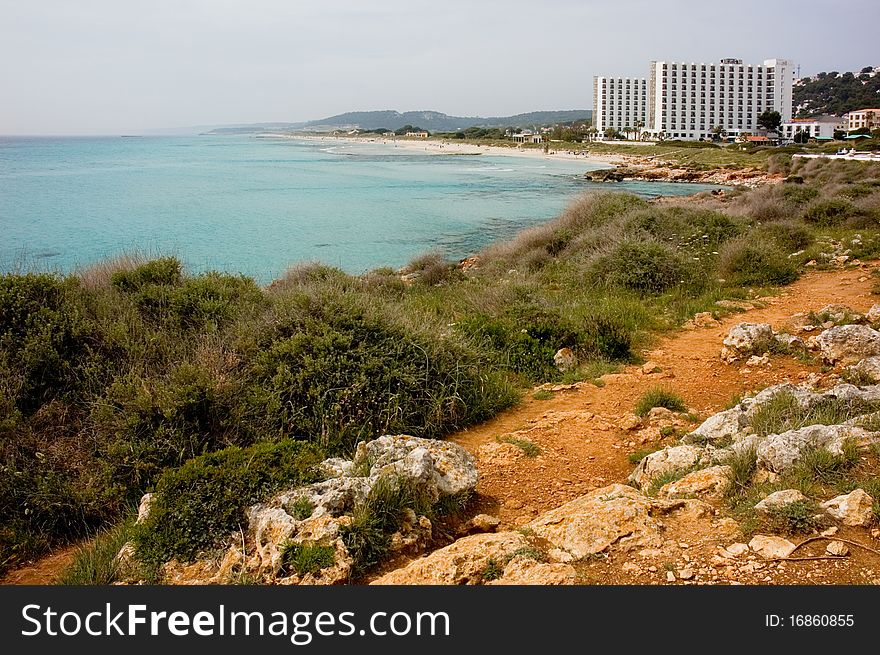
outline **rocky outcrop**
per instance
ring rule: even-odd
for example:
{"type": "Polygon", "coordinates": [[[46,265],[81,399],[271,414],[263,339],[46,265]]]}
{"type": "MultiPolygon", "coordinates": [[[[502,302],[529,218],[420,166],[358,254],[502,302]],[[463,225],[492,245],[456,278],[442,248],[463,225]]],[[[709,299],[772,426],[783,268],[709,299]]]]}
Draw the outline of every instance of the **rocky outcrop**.
{"type": "Polygon", "coordinates": [[[664,448],[648,455],[641,460],[629,477],[628,481],[643,489],[649,487],[652,481],[666,474],[682,471],[698,466],[711,463],[712,457],[710,447],[702,447],[686,444],[664,448]]]}
{"type": "Polygon", "coordinates": [[[823,360],[829,364],[853,364],[865,358],[880,355],[880,332],[864,325],[841,325],[826,330],[810,340],[809,345],[818,349],[823,360]]]}
{"type": "Polygon", "coordinates": [[[554,364],[559,371],[564,373],[571,370],[577,366],[578,362],[577,356],[575,354],[570,348],[562,348],[555,353],[554,358],[554,364]]]}
{"type": "Polygon", "coordinates": [[[819,449],[826,450],[835,455],[843,455],[845,442],[851,441],[857,446],[866,446],[876,441],[876,435],[856,426],[839,425],[815,425],[768,436],[757,445],[758,464],[775,473],[782,473],[799,461],[806,449],[819,449]]]}
{"type": "Polygon", "coordinates": [[[875,518],[873,509],[874,499],[862,489],[856,489],[848,494],[838,496],[819,505],[831,516],[850,526],[863,526],[871,524],[875,518]]]}
{"type": "Polygon", "coordinates": [[[722,342],[723,346],[720,354],[722,361],[729,363],[754,354],[762,354],[770,348],[774,338],[774,334],[771,325],[764,323],[759,324],[751,323],[740,323],[732,328],[722,342]]]}
{"type": "Polygon", "coordinates": [[[733,469],[725,465],[720,465],[694,471],[677,480],[666,484],[658,492],[658,497],[671,499],[696,497],[719,497],[728,489],[733,469]]]}
{"type": "Polygon", "coordinates": [[[746,413],[744,409],[738,406],[728,410],[719,412],[710,417],[694,430],[682,438],[682,442],[688,444],[716,443],[731,441],[743,433],[747,426],[746,413]]]}
{"type": "Polygon", "coordinates": [[[754,506],[756,510],[763,512],[771,512],[793,503],[807,502],[807,499],[800,491],[792,489],[787,489],[774,492],[768,495],[754,506]]]}
{"type": "Polygon", "coordinates": [[[384,575],[371,582],[372,585],[418,585],[431,584],[446,585],[479,584],[487,581],[488,573],[493,567],[502,567],[518,553],[529,549],[530,545],[525,536],[518,532],[511,531],[493,534],[481,534],[465,537],[422,558],[416,560],[404,567],[384,575]]]}
{"type": "Polygon", "coordinates": [[[855,376],[861,380],[867,381],[873,384],[880,382],[880,356],[872,356],[861,360],[857,364],[850,366],[848,370],[850,374],[855,376]]]}
{"type": "MultiPolygon", "coordinates": [[[[358,445],[354,460],[328,459],[319,465],[328,477],[320,482],[283,491],[264,502],[253,505],[247,511],[247,529],[240,534],[230,536],[228,549],[223,556],[201,558],[191,564],[167,563],[163,569],[165,581],[174,584],[210,584],[231,582],[234,575],[280,584],[338,584],[349,580],[354,562],[341,537],[341,529],[351,523],[353,513],[379,484],[407,486],[408,491],[430,502],[471,492],[477,484],[478,474],[474,459],[464,448],[452,443],[403,435],[388,435],[358,445]],[[333,554],[332,562],[319,570],[303,574],[289,570],[285,563],[285,551],[292,545],[329,548],[333,554]]],[[[416,555],[427,547],[433,536],[433,526],[429,519],[405,507],[398,532],[388,535],[391,553],[416,555]]],[[[490,516],[479,526],[490,530],[490,516]]]]}
{"type": "Polygon", "coordinates": [[[631,487],[617,484],[588,493],[543,514],[524,527],[553,546],[549,553],[552,559],[565,562],[576,560],[604,551],[613,543],[631,547],[645,547],[659,544],[660,525],[651,515],[653,501],[631,487]]]}

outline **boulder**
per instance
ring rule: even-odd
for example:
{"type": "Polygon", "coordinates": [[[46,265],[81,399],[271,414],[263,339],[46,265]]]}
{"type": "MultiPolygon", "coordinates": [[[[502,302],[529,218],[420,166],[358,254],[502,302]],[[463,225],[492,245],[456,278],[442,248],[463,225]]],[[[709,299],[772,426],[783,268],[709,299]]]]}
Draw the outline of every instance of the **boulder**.
{"type": "Polygon", "coordinates": [[[872,356],[861,360],[857,364],[850,366],[848,370],[850,374],[856,375],[861,379],[869,381],[873,384],[880,382],[880,356],[872,356]]]}
{"type": "Polygon", "coordinates": [[[500,524],[500,518],[485,514],[478,514],[470,519],[467,523],[465,528],[468,533],[485,533],[496,532],[500,524]]]}
{"type": "Polygon", "coordinates": [[[796,352],[802,352],[806,350],[806,342],[800,337],[783,332],[774,335],[774,341],[782,351],[791,353],[796,352]]]}
{"type": "Polygon", "coordinates": [[[840,557],[846,557],[850,552],[848,546],[844,543],[837,540],[829,542],[826,546],[826,553],[833,556],[840,557]]]}
{"type": "Polygon", "coordinates": [[[806,501],[807,499],[800,491],[792,489],[775,491],[767,496],[755,505],[755,509],[762,512],[770,512],[792,503],[806,501]]]}
{"type": "Polygon", "coordinates": [[[801,458],[802,453],[809,448],[824,449],[836,455],[842,455],[844,443],[848,440],[853,440],[859,447],[876,442],[876,434],[851,425],[814,425],[768,436],[757,444],[757,456],[759,464],[776,473],[782,473],[801,458]]]}
{"type": "Polygon", "coordinates": [[[729,466],[721,465],[698,470],[690,473],[676,481],[668,483],[659,490],[658,497],[671,499],[698,496],[704,496],[717,497],[723,495],[730,483],[730,477],[733,471],[729,466]]]}
{"type": "Polygon", "coordinates": [[[656,547],[661,543],[659,522],[650,515],[655,503],[650,499],[631,487],[615,484],[591,492],[543,514],[525,526],[539,538],[551,543],[550,557],[555,560],[565,562],[577,560],[604,551],[614,543],[625,548],[636,547],[656,547]]]}
{"type": "Polygon", "coordinates": [[[835,324],[852,323],[859,323],[863,321],[864,317],[856,312],[851,308],[845,305],[839,304],[829,304],[815,313],[824,322],[830,321],[835,324]]]}
{"type": "Polygon", "coordinates": [[[773,332],[770,324],[740,323],[732,328],[723,341],[723,347],[721,353],[722,361],[731,362],[749,355],[762,353],[768,350],[773,338],[773,332]]]}
{"type": "Polygon", "coordinates": [[[643,489],[649,486],[654,479],[666,474],[691,468],[700,464],[707,464],[711,462],[711,454],[707,448],[686,444],[675,446],[670,446],[645,456],[638,464],[629,477],[629,481],[643,489]]]}
{"type": "Polygon", "coordinates": [[[717,413],[707,419],[691,433],[682,438],[682,442],[687,444],[714,443],[731,440],[740,434],[747,427],[746,412],[738,405],[737,407],[717,413]]]}
{"type": "Polygon", "coordinates": [[[880,355],[880,332],[864,325],[843,325],[827,329],[811,340],[812,344],[819,349],[822,359],[829,364],[852,364],[868,357],[880,355]]]}
{"type": "Polygon", "coordinates": [[[566,347],[557,351],[554,356],[554,364],[559,371],[564,373],[573,369],[577,366],[578,360],[575,354],[571,349],[566,347]]]}
{"type": "Polygon", "coordinates": [[[420,559],[415,560],[406,566],[388,573],[372,581],[371,585],[446,585],[479,584],[484,583],[484,575],[491,562],[498,566],[502,566],[514,557],[516,552],[530,547],[526,539],[520,532],[503,532],[491,534],[479,534],[465,537],[420,559]]]}
{"type": "Polygon", "coordinates": [[[874,304],[868,311],[865,315],[865,317],[869,322],[874,323],[880,322],[880,304],[874,304]]]}
{"type": "Polygon", "coordinates": [[[423,485],[425,490],[435,499],[467,492],[475,488],[478,480],[478,473],[473,456],[461,446],[447,441],[419,438],[406,435],[386,435],[372,441],[359,443],[355,454],[354,463],[366,462],[371,463],[370,478],[387,473],[397,473],[423,485]]]}
{"type": "Polygon", "coordinates": [[[766,559],[783,559],[788,557],[795,549],[795,544],[783,538],[775,536],[757,535],[748,544],[750,549],[766,559]]]}
{"type": "Polygon", "coordinates": [[[862,489],[856,489],[848,494],[838,496],[821,504],[822,508],[826,510],[828,514],[849,526],[862,526],[869,525],[874,519],[873,505],[875,500],[862,489]]]}

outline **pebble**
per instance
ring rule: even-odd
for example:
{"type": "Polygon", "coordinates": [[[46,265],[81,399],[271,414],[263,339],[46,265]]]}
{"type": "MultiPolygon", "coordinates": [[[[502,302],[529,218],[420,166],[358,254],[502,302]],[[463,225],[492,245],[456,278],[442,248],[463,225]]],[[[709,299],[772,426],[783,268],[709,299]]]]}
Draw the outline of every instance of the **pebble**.
{"type": "Polygon", "coordinates": [[[667,571],[666,576],[667,583],[668,582],[675,582],[676,578],[675,573],[671,571],[667,571]]]}

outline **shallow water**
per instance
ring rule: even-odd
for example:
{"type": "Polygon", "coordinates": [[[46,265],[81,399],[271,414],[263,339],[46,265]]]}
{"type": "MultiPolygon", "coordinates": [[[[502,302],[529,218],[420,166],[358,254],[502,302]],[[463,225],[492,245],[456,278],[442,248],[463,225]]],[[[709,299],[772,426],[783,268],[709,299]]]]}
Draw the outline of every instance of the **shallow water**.
{"type": "MultiPolygon", "coordinates": [[[[329,142],[221,136],[139,138],[0,138],[0,271],[23,266],[64,272],[127,251],[176,254],[194,271],[213,269],[245,273],[266,284],[296,261],[321,261],[355,273],[382,266],[398,267],[420,252],[439,249],[452,258],[461,258],[524,227],[553,218],[578,194],[608,186],[584,181],[583,172],[604,166],[586,162],[509,156],[438,155],[373,144],[334,144],[329,142]]],[[[611,187],[647,196],[686,195],[717,187],[693,184],[626,182],[611,187]]]]}

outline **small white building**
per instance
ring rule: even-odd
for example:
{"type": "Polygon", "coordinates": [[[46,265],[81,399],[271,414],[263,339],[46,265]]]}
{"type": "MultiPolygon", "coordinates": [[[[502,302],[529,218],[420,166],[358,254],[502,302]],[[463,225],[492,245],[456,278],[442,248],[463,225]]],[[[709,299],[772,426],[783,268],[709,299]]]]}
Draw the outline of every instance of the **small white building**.
{"type": "Polygon", "coordinates": [[[406,132],[405,135],[406,137],[425,138],[425,139],[429,137],[429,133],[426,131],[412,131],[410,132],[406,132]]]}
{"type": "Polygon", "coordinates": [[[533,132],[532,130],[523,130],[522,132],[512,135],[512,140],[517,143],[527,143],[538,144],[543,143],[544,138],[542,134],[533,132]]]}
{"type": "Polygon", "coordinates": [[[833,139],[835,131],[845,131],[847,128],[843,118],[834,116],[824,116],[815,118],[801,119],[796,118],[781,124],[779,131],[781,137],[784,142],[794,141],[797,133],[806,134],[807,139],[828,140],[833,139]]]}

